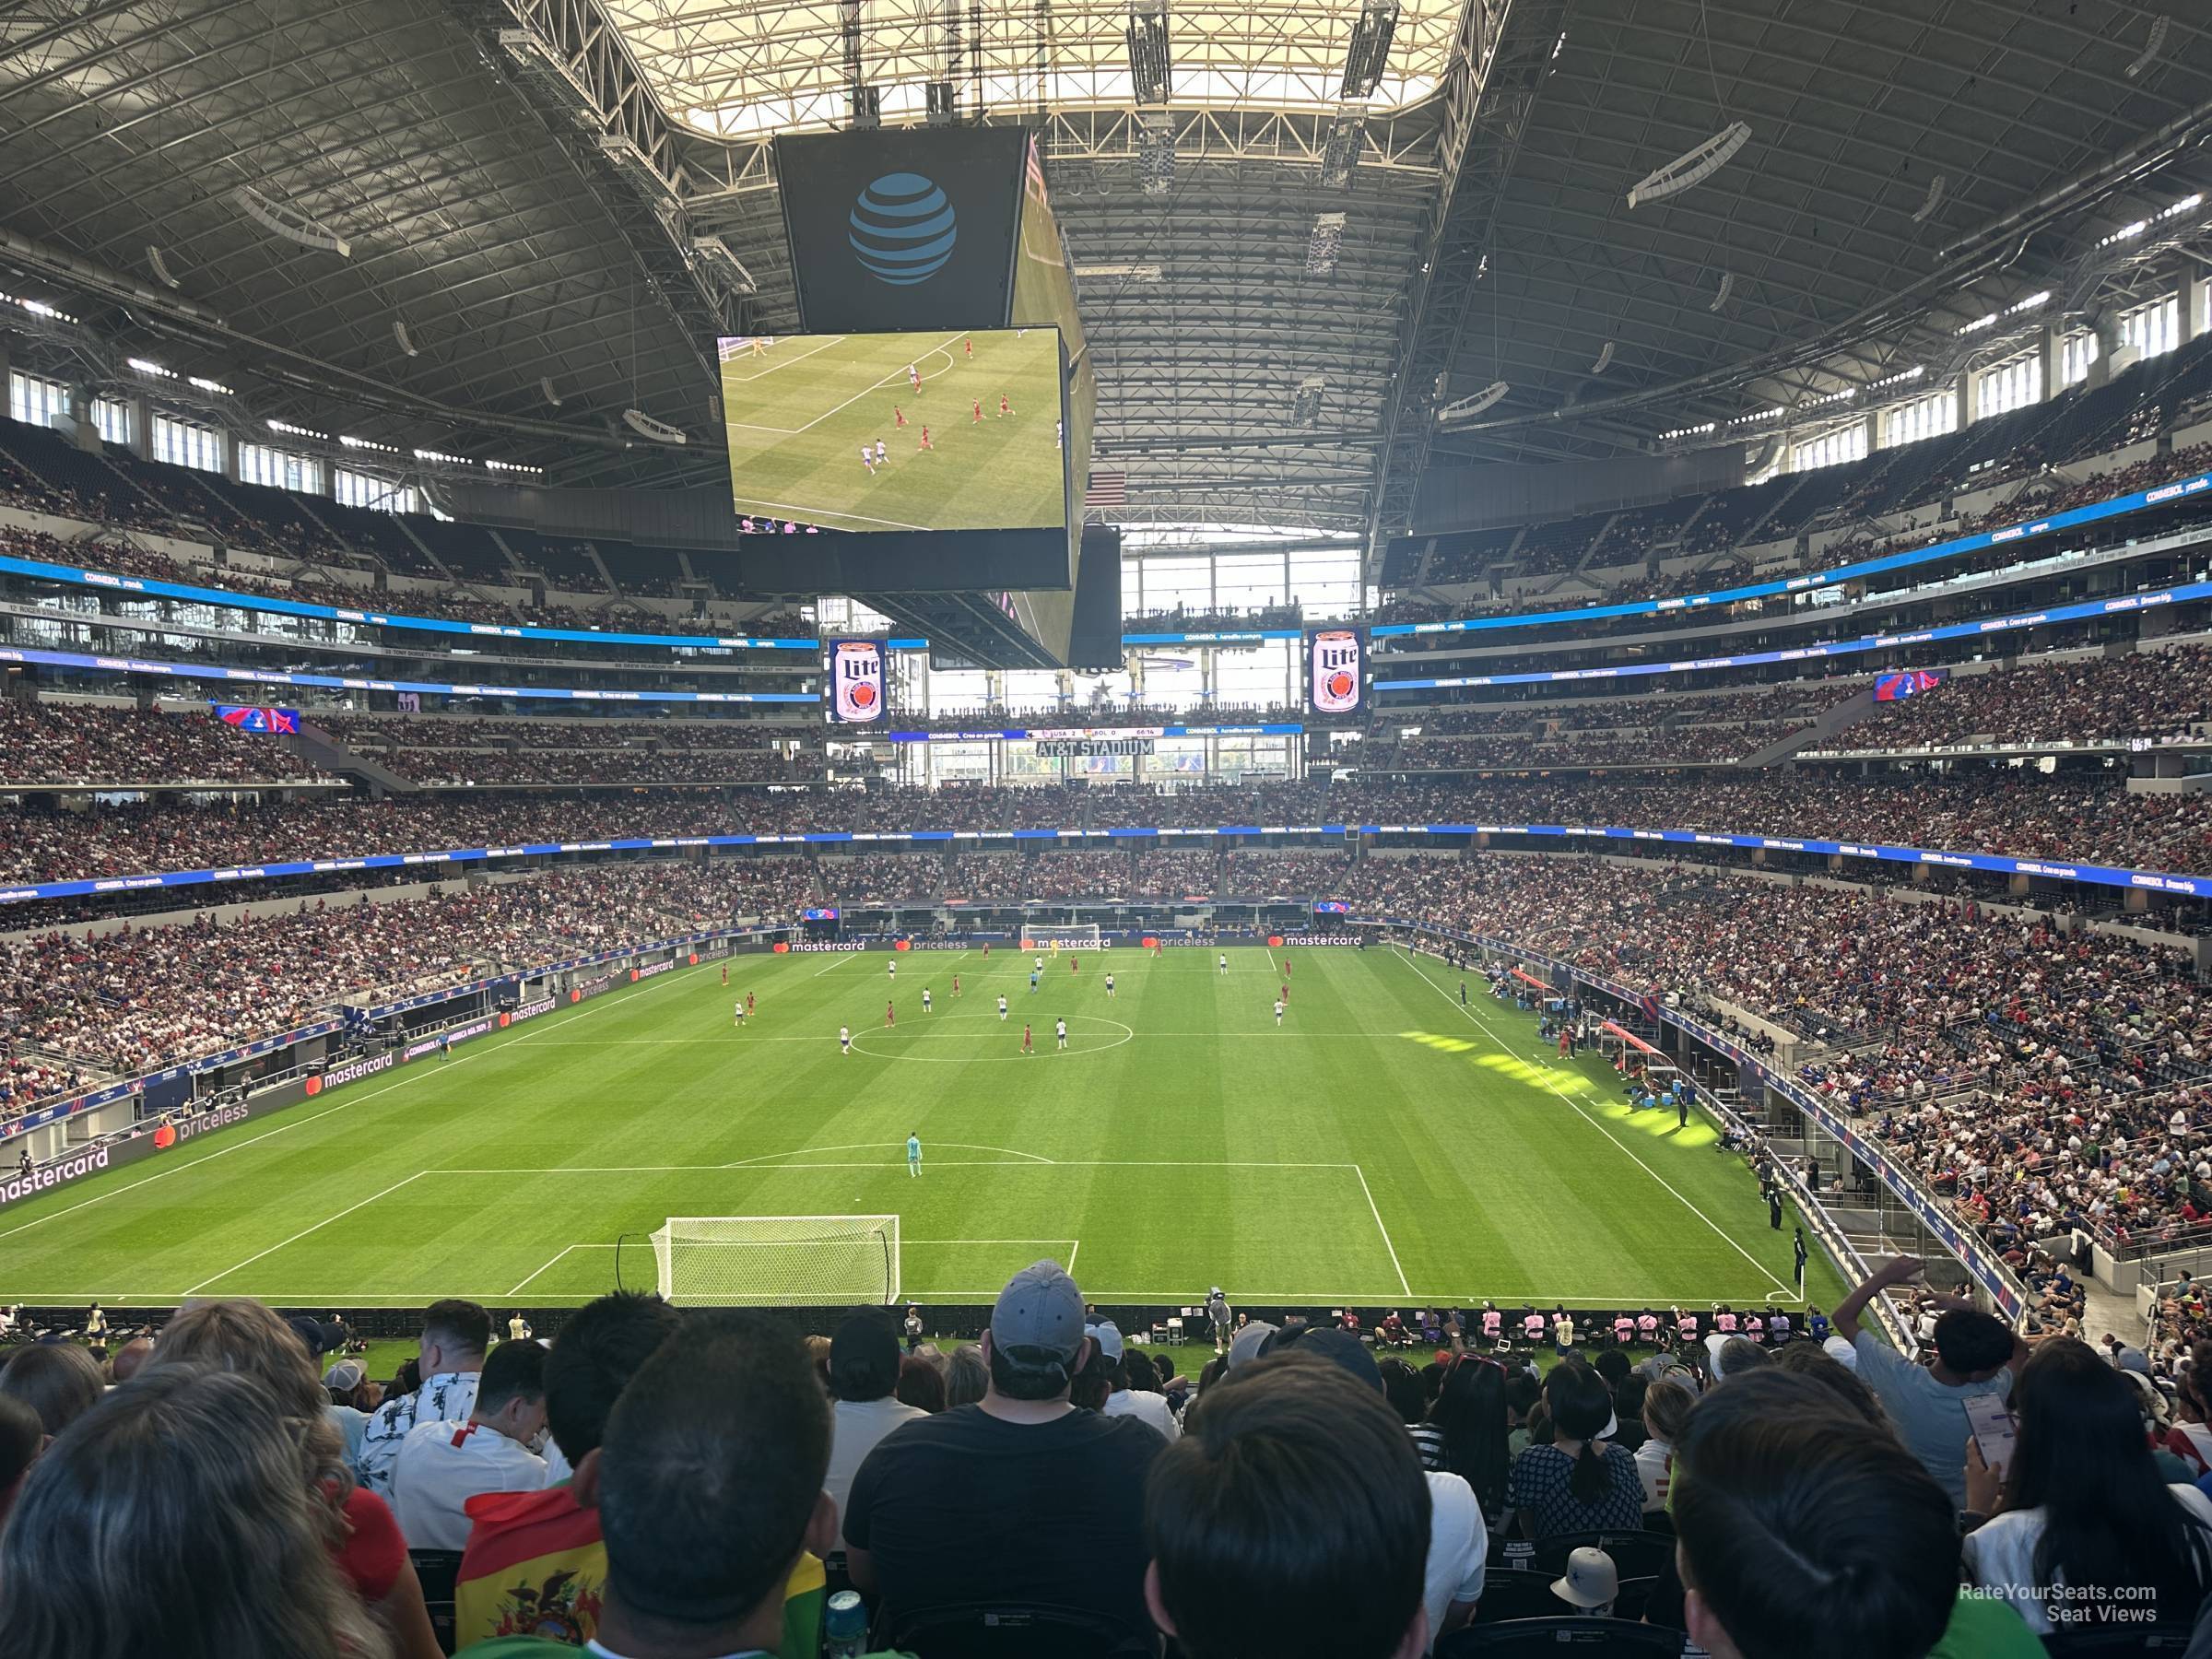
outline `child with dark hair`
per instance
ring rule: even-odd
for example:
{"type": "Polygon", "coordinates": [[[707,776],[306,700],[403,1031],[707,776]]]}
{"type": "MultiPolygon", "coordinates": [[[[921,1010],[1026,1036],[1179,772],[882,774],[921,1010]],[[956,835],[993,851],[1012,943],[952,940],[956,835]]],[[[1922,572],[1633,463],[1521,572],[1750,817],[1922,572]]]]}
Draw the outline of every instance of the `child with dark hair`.
{"type": "Polygon", "coordinates": [[[1553,1438],[1551,1445],[1532,1444],[1512,1465],[1508,1494],[1524,1535],[1538,1540],[1561,1534],[1641,1527],[1644,1490],[1631,1453],[1609,1441],[1616,1426],[1611,1394],[1603,1378],[1581,1361],[1571,1359],[1559,1363],[1545,1379],[1544,1400],[1549,1410],[1553,1438]]]}

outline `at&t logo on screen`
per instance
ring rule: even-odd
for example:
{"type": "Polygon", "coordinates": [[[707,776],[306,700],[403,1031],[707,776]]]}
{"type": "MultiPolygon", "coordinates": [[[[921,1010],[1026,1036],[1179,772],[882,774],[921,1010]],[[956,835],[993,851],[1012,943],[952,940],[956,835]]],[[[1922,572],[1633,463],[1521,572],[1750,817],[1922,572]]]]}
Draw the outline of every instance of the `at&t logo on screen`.
{"type": "Polygon", "coordinates": [[[956,213],[945,194],[932,180],[912,172],[895,172],[879,177],[863,190],[849,216],[849,241],[862,266],[881,281],[897,287],[922,283],[941,270],[950,258],[957,240],[956,213]]]}

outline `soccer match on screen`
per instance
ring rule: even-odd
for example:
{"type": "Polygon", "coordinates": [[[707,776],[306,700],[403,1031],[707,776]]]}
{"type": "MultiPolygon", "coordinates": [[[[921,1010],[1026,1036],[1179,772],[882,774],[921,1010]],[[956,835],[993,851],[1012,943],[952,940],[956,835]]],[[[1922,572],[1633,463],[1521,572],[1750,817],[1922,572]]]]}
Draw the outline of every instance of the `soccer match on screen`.
{"type": "Polygon", "coordinates": [[[0,17],[0,1659],[2212,1659],[2212,14],[2171,0],[1333,0],[1241,10],[1109,0],[791,6],[770,0],[22,0],[0,17]]]}
{"type": "Polygon", "coordinates": [[[1049,528],[1065,523],[1066,474],[1058,333],[1045,328],[841,335],[752,335],[718,341],[734,505],[737,512],[853,532],[1049,528]]]}

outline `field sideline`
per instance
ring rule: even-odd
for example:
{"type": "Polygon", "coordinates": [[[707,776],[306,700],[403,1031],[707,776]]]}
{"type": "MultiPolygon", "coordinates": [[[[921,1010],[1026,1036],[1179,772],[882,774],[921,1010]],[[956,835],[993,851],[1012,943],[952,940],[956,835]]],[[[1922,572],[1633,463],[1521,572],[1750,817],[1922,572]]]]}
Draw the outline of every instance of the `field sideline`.
{"type": "MultiPolygon", "coordinates": [[[[1492,1005],[1477,981],[1465,1012],[1448,968],[1380,949],[1235,949],[1220,974],[1212,950],[1063,952],[1032,994],[1027,956],[1014,950],[735,957],[726,992],[712,962],[641,983],[182,1148],[177,1155],[54,1192],[0,1213],[0,1301],[167,1304],[187,1296],[250,1295],[288,1306],[407,1304],[458,1294],[496,1306],[573,1304],[613,1285],[618,1239],[624,1278],[651,1285],[652,1256],[637,1239],[670,1216],[899,1214],[905,1299],[986,1300],[1018,1266],[1045,1254],[1066,1262],[1095,1300],[1184,1302],[1222,1283],[1234,1301],[1368,1304],[1800,1302],[1790,1284],[1790,1233],[1771,1231],[1751,1174],[1703,1122],[1629,1116],[1603,1064],[1545,1057],[1529,1017],[1492,1005]],[[1288,955],[1293,996],[1280,1030],[1271,1012],[1288,955]],[[912,1130],[925,1146],[922,1179],[909,1177],[902,1144],[912,1130]],[[735,1031],[730,1003],[749,990],[759,1013],[735,1031]],[[1052,1022],[1069,1019],[1070,1049],[1054,1051],[1052,1022]],[[839,1054],[839,1024],[853,1027],[856,1053],[839,1054]],[[1018,1053],[1025,1018],[1040,1052],[1018,1053]]],[[[1827,1307],[1841,1287],[1817,1255],[1806,1294],[1827,1307]]]]}

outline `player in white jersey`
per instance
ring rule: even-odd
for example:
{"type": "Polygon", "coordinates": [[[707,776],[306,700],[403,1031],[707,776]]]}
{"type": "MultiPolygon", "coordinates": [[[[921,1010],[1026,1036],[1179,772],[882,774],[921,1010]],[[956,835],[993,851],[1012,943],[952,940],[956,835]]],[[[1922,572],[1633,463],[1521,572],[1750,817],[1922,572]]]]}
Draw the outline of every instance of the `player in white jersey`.
{"type": "Polygon", "coordinates": [[[1041,954],[1033,958],[1033,967],[1037,971],[1041,972],[1044,966],[1044,959],[1041,954]]]}
{"type": "Polygon", "coordinates": [[[849,1027],[841,1025],[839,1035],[841,1045],[841,1054],[850,1054],[852,1040],[849,1027]]]}
{"type": "Polygon", "coordinates": [[[888,979],[895,980],[896,974],[897,959],[894,955],[887,963],[887,971],[888,979]]]}
{"type": "Polygon", "coordinates": [[[888,450],[884,441],[878,438],[874,446],[875,459],[878,465],[888,464],[888,450]]]}
{"type": "Polygon", "coordinates": [[[742,1029],[746,1017],[747,1011],[745,1003],[743,998],[738,998],[734,1005],[734,1023],[736,1028],[742,1029]]]}
{"type": "Polygon", "coordinates": [[[1115,982],[1111,970],[1104,977],[1104,990],[1109,1000],[1113,1000],[1115,996],[1115,982]]]}
{"type": "Polygon", "coordinates": [[[922,995],[922,1005],[924,1015],[928,1015],[932,1010],[932,993],[926,986],[922,995]]]}
{"type": "Polygon", "coordinates": [[[1225,974],[1228,970],[1226,953],[1218,955],[1218,971],[1225,974]]]}
{"type": "Polygon", "coordinates": [[[1279,1028],[1282,1022],[1285,1007],[1284,1003],[1278,998],[1274,1005],[1275,1024],[1279,1028]]]}
{"type": "Polygon", "coordinates": [[[860,447],[860,455],[865,466],[872,476],[876,473],[877,462],[875,449],[865,441],[860,447]]]}
{"type": "Polygon", "coordinates": [[[997,1009],[998,1017],[1003,1023],[1008,1017],[1008,1005],[1006,997],[1002,993],[997,999],[997,1009]]]}
{"type": "Polygon", "coordinates": [[[1064,1018],[1057,1018],[1055,1021],[1055,1035],[1058,1049],[1065,1051],[1067,1046],[1067,1027],[1064,1018]]]}

